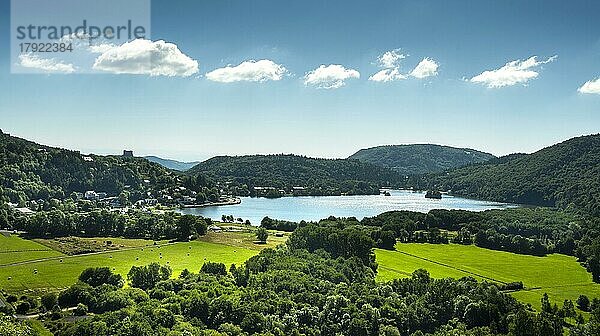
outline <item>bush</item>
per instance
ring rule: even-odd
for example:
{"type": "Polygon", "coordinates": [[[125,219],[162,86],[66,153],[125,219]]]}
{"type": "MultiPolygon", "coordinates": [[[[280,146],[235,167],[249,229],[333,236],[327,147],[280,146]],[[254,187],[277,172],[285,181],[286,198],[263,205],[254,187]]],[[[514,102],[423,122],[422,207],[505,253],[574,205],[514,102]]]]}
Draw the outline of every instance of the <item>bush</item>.
{"type": "Polygon", "coordinates": [[[77,316],[83,316],[87,315],[88,311],[88,306],[82,303],[78,303],[77,307],[74,312],[74,315],[77,316]]]}
{"type": "Polygon", "coordinates": [[[268,233],[266,229],[262,227],[259,227],[256,232],[256,237],[258,241],[262,242],[266,242],[268,238],[268,233]]]}
{"type": "Polygon", "coordinates": [[[507,283],[502,286],[501,285],[501,290],[512,290],[510,291],[522,290],[524,287],[523,283],[520,281],[516,281],[518,282],[513,282],[507,283]]]}
{"type": "Polygon", "coordinates": [[[580,310],[585,311],[589,311],[590,305],[590,301],[588,297],[584,295],[580,295],[577,300],[577,306],[580,310]]]}
{"type": "Polygon", "coordinates": [[[171,276],[172,272],[171,268],[168,266],[162,266],[157,263],[152,263],[146,266],[133,266],[130,270],[128,274],[128,279],[131,283],[131,286],[144,290],[148,290],[154,288],[159,281],[166,280],[171,276]]]}
{"type": "Polygon", "coordinates": [[[12,295],[8,295],[6,299],[7,302],[12,304],[13,303],[17,302],[18,300],[17,296],[10,294],[12,295]]]}
{"type": "Polygon", "coordinates": [[[51,311],[54,306],[58,304],[58,298],[56,294],[54,293],[46,293],[48,294],[44,294],[41,298],[41,302],[46,311],[51,311]]]}
{"type": "Polygon", "coordinates": [[[16,310],[17,314],[25,315],[30,309],[31,307],[28,301],[22,301],[17,305],[16,310]]]}
{"type": "Polygon", "coordinates": [[[104,284],[109,284],[115,286],[119,288],[123,287],[124,283],[123,277],[119,274],[115,274],[111,271],[109,267],[97,267],[95,268],[88,268],[83,271],[79,277],[79,280],[92,286],[93,287],[97,287],[104,284]]]}
{"type": "Polygon", "coordinates": [[[205,262],[201,268],[200,272],[209,274],[222,275],[226,275],[227,273],[225,264],[221,263],[205,262]]]}

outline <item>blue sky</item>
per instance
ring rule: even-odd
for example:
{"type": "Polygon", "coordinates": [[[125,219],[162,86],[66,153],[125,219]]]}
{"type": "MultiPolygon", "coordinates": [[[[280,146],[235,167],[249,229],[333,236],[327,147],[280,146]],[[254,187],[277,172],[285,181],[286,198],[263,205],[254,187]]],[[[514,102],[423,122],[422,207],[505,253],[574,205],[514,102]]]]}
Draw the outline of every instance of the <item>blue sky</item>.
{"type": "Polygon", "coordinates": [[[174,44],[187,65],[173,69],[175,76],[140,74],[11,74],[9,0],[0,0],[0,128],[6,132],[47,144],[102,154],[115,153],[131,148],[139,155],[154,154],[182,160],[204,159],[217,154],[290,153],[321,157],[345,157],[362,148],[385,144],[434,143],[479,149],[498,155],[532,151],[575,136],[600,132],[600,95],[592,84],[584,93],[577,91],[587,82],[600,78],[600,4],[596,1],[222,1],[152,0],[151,40],[146,46],[153,48],[159,39],[174,44]],[[340,65],[343,69],[339,85],[331,85],[323,75],[340,75],[340,68],[314,73],[309,82],[306,75],[320,66],[340,65]],[[435,63],[435,69],[422,78],[415,77],[414,68],[425,58],[435,63]],[[382,69],[399,75],[388,83],[368,79],[382,69]],[[377,58],[391,51],[400,58],[391,64],[383,65],[377,58]],[[257,74],[257,64],[246,63],[247,68],[226,69],[250,60],[268,60],[257,74]],[[198,63],[197,71],[188,66],[190,60],[198,63]],[[507,63],[521,60],[506,68],[507,63]]]}

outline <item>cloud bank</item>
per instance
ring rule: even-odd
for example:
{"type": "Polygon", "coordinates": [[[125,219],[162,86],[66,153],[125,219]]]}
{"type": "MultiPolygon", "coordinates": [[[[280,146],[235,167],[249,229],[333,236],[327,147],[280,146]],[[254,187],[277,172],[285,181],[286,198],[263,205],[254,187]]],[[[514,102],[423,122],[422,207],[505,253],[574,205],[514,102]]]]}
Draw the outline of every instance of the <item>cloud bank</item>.
{"type": "Polygon", "coordinates": [[[307,86],[312,86],[325,89],[334,89],[342,87],[346,84],[346,80],[354,78],[360,78],[360,74],[357,70],[345,68],[343,65],[330,64],[332,65],[322,65],[306,74],[304,78],[304,84],[307,86]]]}
{"type": "Polygon", "coordinates": [[[93,69],[117,74],[134,74],[154,76],[183,77],[188,77],[199,72],[199,67],[198,62],[183,54],[175,44],[166,42],[162,40],[154,41],[142,39],[137,39],[121,45],[96,51],[103,53],[94,61],[93,69]]]}
{"type": "Polygon", "coordinates": [[[485,85],[489,88],[499,88],[519,84],[526,85],[529,81],[538,77],[539,73],[537,68],[544,64],[552,62],[558,57],[555,55],[543,61],[538,61],[537,56],[533,56],[526,60],[515,60],[507,63],[502,67],[498,69],[485,71],[478,75],[470,79],[471,82],[485,85]]]}
{"type": "Polygon", "coordinates": [[[277,81],[282,79],[287,72],[287,70],[284,66],[267,59],[257,61],[251,60],[245,61],[236,66],[228,66],[214,70],[206,74],[207,79],[217,82],[228,83],[244,81],[254,82],[277,81]]]}

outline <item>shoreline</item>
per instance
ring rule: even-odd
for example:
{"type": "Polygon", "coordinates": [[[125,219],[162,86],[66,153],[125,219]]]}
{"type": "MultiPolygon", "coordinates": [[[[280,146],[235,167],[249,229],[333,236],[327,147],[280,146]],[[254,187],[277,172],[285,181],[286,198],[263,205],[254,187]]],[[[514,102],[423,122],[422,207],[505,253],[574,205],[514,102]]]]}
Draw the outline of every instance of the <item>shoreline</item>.
{"type": "Polygon", "coordinates": [[[241,204],[241,198],[237,197],[233,198],[231,198],[226,201],[220,202],[212,202],[196,205],[181,205],[180,208],[200,208],[212,206],[219,206],[234,205],[241,204]]]}

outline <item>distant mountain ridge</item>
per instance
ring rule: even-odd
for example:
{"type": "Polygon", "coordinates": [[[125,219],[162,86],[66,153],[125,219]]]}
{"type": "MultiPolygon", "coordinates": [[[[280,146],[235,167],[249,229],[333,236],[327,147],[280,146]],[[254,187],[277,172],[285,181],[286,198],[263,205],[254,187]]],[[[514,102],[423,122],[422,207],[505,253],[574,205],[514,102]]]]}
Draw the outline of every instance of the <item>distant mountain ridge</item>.
{"type": "Polygon", "coordinates": [[[491,154],[467,148],[458,148],[447,146],[428,144],[411,144],[407,145],[391,145],[379,146],[366,149],[362,149],[348,158],[358,160],[394,170],[404,175],[410,175],[440,172],[449,169],[487,161],[496,157],[491,154]]]}
{"type": "Polygon", "coordinates": [[[180,171],[186,171],[197,165],[201,161],[184,162],[171,159],[167,159],[155,156],[145,156],[144,158],[151,162],[157,163],[164,167],[168,169],[180,171]]]}
{"type": "Polygon", "coordinates": [[[579,209],[596,216],[600,216],[600,134],[573,138],[545,148],[531,154],[515,154],[493,160],[480,164],[458,168],[442,174],[436,174],[413,180],[414,186],[421,189],[430,188],[438,188],[444,190],[451,190],[454,194],[488,200],[579,209]]]}

